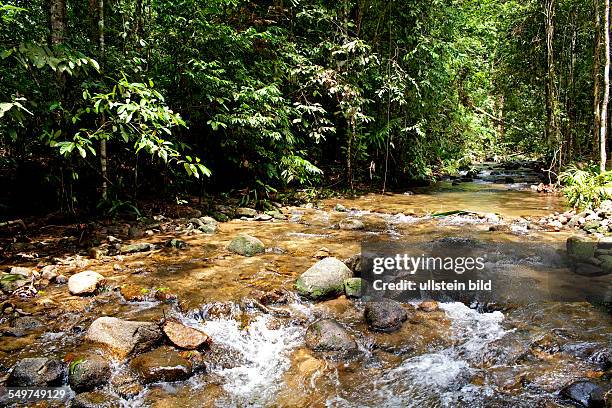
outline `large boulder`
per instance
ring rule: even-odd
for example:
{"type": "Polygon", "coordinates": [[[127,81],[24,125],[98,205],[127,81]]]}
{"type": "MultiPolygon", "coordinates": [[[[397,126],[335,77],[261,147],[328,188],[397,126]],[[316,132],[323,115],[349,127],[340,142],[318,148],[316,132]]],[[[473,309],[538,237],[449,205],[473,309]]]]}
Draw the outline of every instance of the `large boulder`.
{"type": "Polygon", "coordinates": [[[345,280],[353,277],[353,273],[344,263],[337,259],[332,257],[328,257],[321,260],[315,264],[302,274],[296,282],[296,289],[300,295],[313,299],[322,299],[339,295],[344,293],[344,284],[345,280]]]}
{"type": "Polygon", "coordinates": [[[265,247],[262,241],[252,236],[244,234],[241,234],[234,238],[229,245],[228,248],[229,251],[245,256],[253,256],[257,254],[265,251],[265,247]]]}
{"type": "Polygon", "coordinates": [[[65,373],[65,367],[61,361],[44,357],[38,358],[25,358],[16,363],[7,381],[8,386],[19,387],[44,386],[58,386],[62,384],[65,373]]]}
{"type": "Polygon", "coordinates": [[[391,332],[400,329],[403,323],[407,320],[408,316],[406,309],[398,302],[391,300],[384,299],[378,301],[368,302],[365,307],[365,317],[369,328],[374,331],[391,332]]]}
{"type": "Polygon", "coordinates": [[[595,251],[597,246],[597,240],[593,239],[589,237],[581,236],[572,236],[567,239],[566,244],[567,253],[570,258],[576,261],[582,261],[587,262],[593,259],[595,255],[595,251]]]}
{"type": "Polygon", "coordinates": [[[598,385],[588,380],[581,380],[572,383],[562,389],[560,394],[564,397],[587,408],[603,407],[605,406],[604,393],[603,389],[598,385]]]}
{"type": "Polygon", "coordinates": [[[85,336],[85,340],[105,346],[120,357],[124,358],[131,354],[136,354],[148,350],[162,339],[163,335],[158,325],[154,323],[134,321],[127,321],[112,317],[100,317],[93,322],[89,328],[85,336]]]}
{"type": "Polygon", "coordinates": [[[76,356],[70,365],[69,376],[69,383],[72,389],[78,392],[90,391],[109,382],[111,375],[111,369],[108,361],[100,355],[90,354],[82,356],[76,356]]]}
{"type": "Polygon", "coordinates": [[[176,351],[166,347],[161,347],[152,351],[140,355],[134,358],[130,363],[130,367],[141,379],[146,384],[165,381],[170,382],[184,380],[190,377],[192,373],[192,366],[189,360],[185,359],[176,351]]]}
{"type": "Polygon", "coordinates": [[[211,338],[205,333],[197,329],[186,326],[176,321],[168,320],[164,324],[162,328],[163,331],[171,342],[171,343],[180,348],[190,350],[194,350],[203,346],[211,344],[211,338]]]}
{"type": "Polygon", "coordinates": [[[322,351],[345,352],[352,351],[357,349],[357,344],[350,334],[346,331],[342,325],[335,321],[330,319],[324,319],[312,323],[307,329],[305,337],[305,342],[307,347],[314,351],[322,351]]]}
{"type": "Polygon", "coordinates": [[[71,276],[68,281],[68,288],[70,293],[74,295],[86,295],[95,293],[99,286],[104,282],[105,278],[101,274],[91,271],[84,271],[71,276]]]}

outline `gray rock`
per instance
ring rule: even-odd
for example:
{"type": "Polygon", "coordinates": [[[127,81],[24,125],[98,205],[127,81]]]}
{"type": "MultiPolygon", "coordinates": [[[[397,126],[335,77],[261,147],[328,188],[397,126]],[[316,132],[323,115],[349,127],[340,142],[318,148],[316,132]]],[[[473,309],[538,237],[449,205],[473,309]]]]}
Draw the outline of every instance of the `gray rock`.
{"type": "Polygon", "coordinates": [[[31,316],[22,316],[17,318],[10,322],[10,326],[7,330],[3,330],[3,334],[9,336],[21,337],[26,335],[29,332],[33,330],[39,329],[43,326],[43,322],[36,318],[31,316]]]}
{"type": "Polygon", "coordinates": [[[65,373],[65,368],[61,361],[44,357],[38,358],[26,358],[19,361],[14,367],[7,381],[7,385],[17,387],[40,386],[58,386],[62,384],[65,373]]]}
{"type": "Polygon", "coordinates": [[[254,209],[242,207],[236,209],[235,214],[236,217],[254,217],[257,215],[257,211],[254,209]]]}
{"type": "Polygon", "coordinates": [[[317,351],[326,351],[343,352],[352,351],[357,349],[357,344],[350,334],[346,331],[342,325],[335,321],[330,319],[324,319],[315,322],[310,325],[306,331],[305,340],[306,346],[312,350],[317,351]]]}
{"type": "Polygon", "coordinates": [[[70,408],[118,408],[121,406],[119,402],[116,397],[112,394],[108,392],[104,391],[94,391],[92,392],[86,392],[78,394],[75,397],[71,402],[70,408]]]}
{"type": "Polygon", "coordinates": [[[328,297],[337,296],[344,293],[344,281],[354,276],[352,272],[344,263],[333,257],[329,257],[323,259],[315,264],[302,274],[296,282],[296,289],[300,295],[313,299],[323,299],[328,297]]]}
{"type": "Polygon", "coordinates": [[[347,212],[347,211],[346,207],[339,203],[337,203],[334,208],[334,211],[339,212],[347,212]]]}
{"type": "Polygon", "coordinates": [[[253,256],[257,254],[261,253],[265,251],[265,247],[262,241],[252,236],[244,234],[241,234],[234,238],[229,245],[228,248],[229,251],[245,256],[253,256]]]}
{"type": "Polygon", "coordinates": [[[38,273],[32,269],[31,268],[21,267],[12,267],[9,273],[13,275],[19,275],[29,279],[33,276],[38,278],[38,273]]]}
{"type": "Polygon", "coordinates": [[[121,253],[126,254],[142,252],[146,252],[154,250],[158,248],[153,244],[147,243],[137,243],[133,244],[127,245],[122,245],[121,248],[121,253]]]}
{"type": "Polygon", "coordinates": [[[275,219],[280,220],[286,220],[287,218],[286,216],[279,211],[266,211],[266,214],[271,216],[275,219]]]}
{"type": "Polygon", "coordinates": [[[339,228],[345,230],[361,230],[365,228],[365,224],[360,220],[353,218],[348,218],[341,220],[339,224],[339,228]]]}
{"type": "Polygon", "coordinates": [[[273,218],[271,215],[265,214],[259,214],[254,217],[255,222],[256,221],[268,221],[272,219],[273,218]]]}
{"type": "Polygon", "coordinates": [[[369,328],[375,331],[390,332],[398,330],[408,318],[407,311],[403,308],[401,304],[395,301],[385,299],[377,301],[368,302],[365,307],[365,317],[369,328]]]}
{"type": "Polygon", "coordinates": [[[598,385],[588,380],[579,380],[563,388],[559,393],[564,397],[578,403],[587,408],[601,407],[602,408],[605,406],[604,393],[603,389],[598,385]]]}
{"type": "Polygon", "coordinates": [[[361,276],[361,254],[356,254],[348,258],[343,261],[346,265],[353,273],[356,276],[361,276]]]}
{"type": "Polygon", "coordinates": [[[131,354],[136,354],[148,350],[161,340],[163,336],[161,330],[157,324],[148,322],[128,321],[112,317],[100,317],[93,322],[89,328],[85,336],[85,340],[94,343],[104,345],[120,357],[124,358],[131,354]]]}
{"type": "Polygon", "coordinates": [[[42,279],[45,279],[49,281],[53,281],[58,275],[59,274],[58,270],[59,270],[58,266],[54,265],[47,265],[41,269],[41,275],[42,279]]]}
{"type": "Polygon", "coordinates": [[[68,288],[70,293],[74,295],[86,295],[90,294],[95,293],[99,286],[104,283],[105,278],[101,274],[91,271],[84,271],[71,276],[68,280],[68,288]]]}
{"type": "Polygon", "coordinates": [[[69,366],[69,383],[72,389],[78,392],[89,391],[107,383],[111,376],[111,369],[108,361],[101,356],[93,354],[77,357],[69,366]]]}
{"type": "Polygon", "coordinates": [[[146,384],[157,382],[171,382],[184,380],[190,377],[192,373],[192,366],[190,362],[184,358],[176,351],[166,347],[162,347],[152,351],[142,354],[134,358],[130,363],[130,367],[142,380],[146,384]]]}

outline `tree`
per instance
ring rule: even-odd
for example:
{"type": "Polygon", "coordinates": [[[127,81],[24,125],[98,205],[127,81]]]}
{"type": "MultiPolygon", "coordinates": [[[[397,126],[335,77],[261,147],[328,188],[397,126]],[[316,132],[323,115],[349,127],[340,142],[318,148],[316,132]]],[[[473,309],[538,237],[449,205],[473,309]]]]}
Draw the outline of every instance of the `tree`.
{"type": "Polygon", "coordinates": [[[606,169],[607,154],[606,149],[606,140],[608,123],[607,119],[610,84],[610,4],[610,0],[605,0],[604,5],[604,50],[605,54],[604,77],[604,92],[602,100],[600,132],[600,172],[604,173],[606,169]]]}

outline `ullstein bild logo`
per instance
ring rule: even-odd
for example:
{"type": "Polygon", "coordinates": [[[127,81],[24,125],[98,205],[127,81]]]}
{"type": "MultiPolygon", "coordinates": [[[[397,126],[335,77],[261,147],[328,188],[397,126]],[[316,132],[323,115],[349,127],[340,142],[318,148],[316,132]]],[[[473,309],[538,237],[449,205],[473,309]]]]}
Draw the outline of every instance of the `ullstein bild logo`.
{"type": "Polygon", "coordinates": [[[610,302],[612,295],[609,284],[594,281],[595,277],[583,276],[576,273],[569,259],[555,247],[540,246],[536,248],[518,243],[489,243],[467,238],[451,237],[417,244],[410,244],[399,242],[370,242],[362,244],[362,295],[366,298],[388,298],[404,301],[431,299],[446,301],[508,302],[572,301],[610,302]]]}

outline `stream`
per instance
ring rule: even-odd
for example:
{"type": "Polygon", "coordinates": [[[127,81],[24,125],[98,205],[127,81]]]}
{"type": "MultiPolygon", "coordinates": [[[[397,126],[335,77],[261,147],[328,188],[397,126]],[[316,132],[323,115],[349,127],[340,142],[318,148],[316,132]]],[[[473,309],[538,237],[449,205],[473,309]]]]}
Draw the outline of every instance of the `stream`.
{"type": "MultiPolygon", "coordinates": [[[[540,181],[531,167],[506,168],[494,163],[484,163],[475,176],[461,181],[444,180],[431,187],[382,195],[373,193],[352,199],[331,199],[320,201],[318,208],[283,207],[287,220],[256,221],[252,219],[236,219],[220,224],[214,234],[178,235],[171,230],[138,241],[160,242],[177,237],[189,244],[186,249],[169,248],[123,256],[81,260],[88,269],[106,276],[108,290],[92,297],[71,296],[65,285],[50,285],[35,298],[25,299],[15,305],[45,323],[20,336],[0,336],[0,369],[6,374],[20,358],[47,356],[64,360],[66,355],[87,347],[82,338],[93,320],[104,315],[128,320],[156,322],[169,317],[209,334],[213,342],[209,352],[203,351],[205,368],[184,381],[151,383],[128,397],[120,395],[113,380],[101,389],[114,400],[105,406],[142,407],[569,407],[573,404],[560,396],[559,391],[574,380],[587,379],[609,385],[612,318],[604,306],[583,302],[546,301],[486,308],[455,302],[441,303],[434,313],[415,312],[415,318],[394,333],[370,333],[363,318],[365,301],[343,297],[316,302],[298,297],[294,287],[297,277],[324,256],[346,259],[360,252],[362,242],[374,241],[425,242],[447,239],[467,238],[486,244],[518,244],[514,261],[524,273],[540,280],[538,269],[554,268],[559,280],[545,282],[552,294],[570,293],[579,276],[559,265],[558,257],[565,247],[565,240],[576,232],[529,229],[530,217],[542,217],[565,208],[560,196],[533,192],[529,186],[540,181]],[[308,325],[325,317],[341,323],[356,341],[358,350],[349,357],[332,357],[310,350],[303,341],[308,325]],[[267,252],[249,258],[228,252],[227,246],[237,234],[249,234],[263,241],[267,252]],[[366,224],[363,230],[338,229],[338,223],[349,216],[366,224]],[[147,295],[161,289],[179,298],[174,302],[165,302],[147,295]],[[126,300],[124,287],[136,288],[144,299],[126,300]],[[258,300],[268,293],[276,297],[262,309],[258,300]],[[455,210],[468,212],[436,218],[430,215],[455,210]],[[336,211],[338,203],[348,210],[336,211]],[[508,228],[490,228],[504,224],[508,228]]],[[[112,378],[124,375],[128,368],[124,361],[112,361],[112,378]]],[[[593,279],[594,286],[611,288],[609,275],[593,279]]]]}

